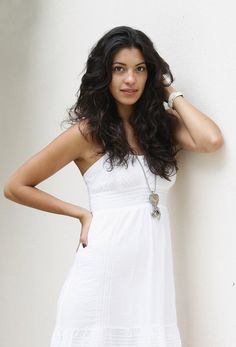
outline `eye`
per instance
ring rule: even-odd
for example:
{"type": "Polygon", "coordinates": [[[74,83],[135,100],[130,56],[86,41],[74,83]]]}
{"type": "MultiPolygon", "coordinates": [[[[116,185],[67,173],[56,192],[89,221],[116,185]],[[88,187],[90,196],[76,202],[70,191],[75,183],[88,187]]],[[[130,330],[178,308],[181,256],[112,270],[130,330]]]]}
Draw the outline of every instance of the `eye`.
{"type": "Polygon", "coordinates": [[[122,71],[120,70],[124,68],[120,66],[116,66],[113,68],[113,71],[117,72],[115,71],[119,72],[122,71]]]}
{"type": "Polygon", "coordinates": [[[146,68],[145,66],[140,66],[136,69],[142,69],[138,71],[143,72],[147,69],[146,68]]]}

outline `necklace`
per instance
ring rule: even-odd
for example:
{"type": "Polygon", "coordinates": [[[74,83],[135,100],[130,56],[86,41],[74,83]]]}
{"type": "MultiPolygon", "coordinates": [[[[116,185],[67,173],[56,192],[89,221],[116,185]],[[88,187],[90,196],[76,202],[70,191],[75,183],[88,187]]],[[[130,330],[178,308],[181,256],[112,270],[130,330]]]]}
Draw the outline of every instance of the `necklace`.
{"type": "Polygon", "coordinates": [[[152,217],[158,217],[156,218],[160,219],[161,213],[157,205],[159,201],[159,196],[156,192],[156,181],[157,175],[155,175],[155,186],[154,190],[151,190],[146,174],[144,169],[137,155],[135,155],[143,171],[148,187],[150,191],[151,192],[149,196],[149,200],[151,204],[153,209],[151,213],[152,217]]]}

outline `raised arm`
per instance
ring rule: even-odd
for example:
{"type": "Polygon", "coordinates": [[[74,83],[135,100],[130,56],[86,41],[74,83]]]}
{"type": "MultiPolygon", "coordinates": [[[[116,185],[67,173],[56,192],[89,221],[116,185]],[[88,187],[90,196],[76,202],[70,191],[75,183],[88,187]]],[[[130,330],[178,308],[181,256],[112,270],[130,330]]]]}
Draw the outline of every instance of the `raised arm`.
{"type": "MultiPolygon", "coordinates": [[[[175,99],[173,103],[174,109],[167,109],[168,112],[176,116],[179,122],[174,136],[176,144],[182,148],[188,150],[198,152],[212,152],[218,150],[224,143],[224,139],[220,129],[214,121],[195,107],[184,97],[184,98],[180,96],[175,99]]],[[[177,90],[171,86],[168,87],[165,87],[166,97],[167,101],[169,96],[173,92],[177,90]]]]}

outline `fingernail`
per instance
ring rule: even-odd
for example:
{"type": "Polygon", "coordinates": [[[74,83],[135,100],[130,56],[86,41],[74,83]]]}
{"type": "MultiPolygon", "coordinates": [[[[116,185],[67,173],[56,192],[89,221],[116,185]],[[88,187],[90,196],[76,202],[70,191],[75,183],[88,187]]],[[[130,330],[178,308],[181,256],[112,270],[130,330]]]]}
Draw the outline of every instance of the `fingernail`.
{"type": "Polygon", "coordinates": [[[82,243],[83,248],[85,248],[87,245],[84,243],[82,243]]]}

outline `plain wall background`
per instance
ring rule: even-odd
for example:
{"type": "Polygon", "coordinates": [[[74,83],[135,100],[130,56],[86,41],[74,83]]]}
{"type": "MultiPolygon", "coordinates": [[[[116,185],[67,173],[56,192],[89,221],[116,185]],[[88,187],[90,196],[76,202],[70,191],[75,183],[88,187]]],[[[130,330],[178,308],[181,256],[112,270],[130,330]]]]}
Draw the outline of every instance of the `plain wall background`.
{"type": "MultiPolygon", "coordinates": [[[[169,64],[175,78],[174,87],[182,92],[193,105],[213,119],[220,126],[226,143],[219,151],[212,153],[181,152],[177,180],[169,195],[169,203],[172,231],[172,244],[176,286],[177,312],[183,347],[235,347],[236,343],[236,246],[235,220],[236,192],[235,90],[235,55],[236,51],[234,11],[236,6],[233,1],[216,2],[212,0],[186,1],[120,1],[114,2],[106,0],[95,2],[55,0],[10,1],[2,0],[0,4],[1,52],[0,72],[1,76],[1,187],[17,168],[61,133],[60,122],[67,116],[66,109],[75,102],[81,76],[90,49],[103,34],[114,26],[128,25],[144,31],[153,41],[157,50],[169,64]]],[[[6,347],[36,347],[49,346],[56,315],[56,305],[59,292],[73,259],[80,232],[80,222],[69,217],[48,213],[16,204],[4,198],[2,192],[1,201],[1,294],[1,328],[0,345],[6,347]]],[[[80,173],[74,164],[70,164],[37,187],[63,200],[89,208],[87,190],[80,173]]]]}

